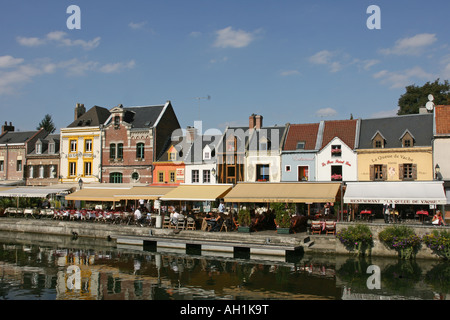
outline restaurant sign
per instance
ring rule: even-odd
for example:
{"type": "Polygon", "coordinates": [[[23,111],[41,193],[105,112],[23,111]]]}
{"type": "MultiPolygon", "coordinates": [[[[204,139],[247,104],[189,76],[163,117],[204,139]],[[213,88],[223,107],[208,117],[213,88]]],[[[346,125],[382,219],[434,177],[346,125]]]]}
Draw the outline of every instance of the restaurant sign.
{"type": "Polygon", "coordinates": [[[344,202],[348,203],[359,204],[398,204],[423,205],[445,205],[447,201],[443,200],[438,200],[416,199],[399,199],[395,200],[389,199],[367,199],[362,198],[358,199],[349,199],[344,202]]]}

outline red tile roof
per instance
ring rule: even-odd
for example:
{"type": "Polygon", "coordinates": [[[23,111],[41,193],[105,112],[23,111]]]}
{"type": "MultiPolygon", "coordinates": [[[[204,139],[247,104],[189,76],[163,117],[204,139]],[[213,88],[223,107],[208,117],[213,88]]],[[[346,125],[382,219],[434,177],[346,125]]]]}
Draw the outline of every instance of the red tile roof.
{"type": "Polygon", "coordinates": [[[287,135],[284,150],[297,150],[297,144],[300,140],[305,142],[305,150],[314,150],[316,145],[317,136],[319,127],[319,123],[314,123],[310,124],[291,124],[287,135]]]}
{"type": "Polygon", "coordinates": [[[439,106],[435,106],[435,116],[436,134],[450,134],[450,105],[437,105],[439,106]]]}
{"type": "Polygon", "coordinates": [[[322,143],[321,149],[327,145],[333,138],[337,137],[339,138],[352,149],[354,148],[356,135],[357,119],[353,120],[343,120],[325,121],[322,143]]]}

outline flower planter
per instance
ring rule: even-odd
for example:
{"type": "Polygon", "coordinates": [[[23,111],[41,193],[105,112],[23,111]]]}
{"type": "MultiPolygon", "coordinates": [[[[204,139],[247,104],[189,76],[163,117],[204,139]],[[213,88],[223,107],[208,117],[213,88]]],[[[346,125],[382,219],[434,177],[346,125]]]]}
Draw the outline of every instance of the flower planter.
{"type": "Polygon", "coordinates": [[[289,234],[290,232],[290,228],[283,228],[279,227],[281,228],[277,228],[277,233],[280,234],[289,234]]]}
{"type": "Polygon", "coordinates": [[[250,227],[240,226],[238,228],[238,232],[245,233],[249,233],[250,231],[250,227]]]}

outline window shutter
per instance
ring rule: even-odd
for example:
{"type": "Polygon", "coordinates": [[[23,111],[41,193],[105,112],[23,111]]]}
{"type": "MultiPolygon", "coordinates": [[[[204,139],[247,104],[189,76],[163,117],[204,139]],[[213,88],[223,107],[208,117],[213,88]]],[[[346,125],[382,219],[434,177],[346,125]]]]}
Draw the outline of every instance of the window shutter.
{"type": "Polygon", "coordinates": [[[417,180],[417,164],[413,164],[412,167],[412,175],[414,180],[417,180]]]}
{"type": "Polygon", "coordinates": [[[370,180],[373,181],[374,181],[375,177],[375,169],[374,165],[370,165],[370,180]]]}
{"type": "Polygon", "coordinates": [[[383,179],[381,180],[386,181],[387,179],[387,165],[383,165],[382,168],[382,177],[383,179]]]}
{"type": "Polygon", "coordinates": [[[399,180],[404,180],[404,166],[403,164],[399,164],[399,173],[398,171],[399,176],[399,180]]]}

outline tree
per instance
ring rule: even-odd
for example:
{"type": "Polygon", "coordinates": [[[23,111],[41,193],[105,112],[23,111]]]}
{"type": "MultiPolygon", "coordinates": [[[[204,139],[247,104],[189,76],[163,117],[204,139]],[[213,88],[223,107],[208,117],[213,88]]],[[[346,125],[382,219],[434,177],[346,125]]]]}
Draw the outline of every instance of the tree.
{"type": "Polygon", "coordinates": [[[36,129],[38,130],[42,128],[44,128],[47,132],[52,133],[56,130],[56,128],[51,117],[51,115],[47,114],[46,114],[39,124],[37,128],[36,129]]]}
{"type": "Polygon", "coordinates": [[[434,98],[434,105],[446,105],[450,104],[450,85],[447,79],[443,83],[439,83],[439,77],[435,82],[431,83],[429,82],[425,83],[422,87],[411,85],[406,87],[406,92],[399,99],[398,104],[399,108],[398,115],[411,114],[415,114],[419,113],[419,108],[424,107],[428,100],[428,95],[432,94],[434,98]]]}

